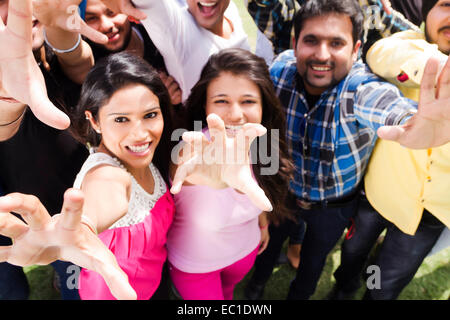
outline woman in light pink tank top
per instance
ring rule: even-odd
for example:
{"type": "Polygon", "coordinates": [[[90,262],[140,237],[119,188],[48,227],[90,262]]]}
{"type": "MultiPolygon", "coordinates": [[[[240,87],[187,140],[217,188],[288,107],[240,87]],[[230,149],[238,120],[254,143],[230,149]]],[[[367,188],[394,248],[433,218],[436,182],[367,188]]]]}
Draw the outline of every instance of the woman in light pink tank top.
{"type": "MultiPolygon", "coordinates": [[[[273,213],[267,213],[261,210],[261,205],[257,206],[254,195],[236,187],[214,188],[203,184],[202,179],[194,176],[188,177],[181,188],[175,175],[173,186],[177,185],[174,197],[176,213],[168,235],[167,243],[170,277],[182,299],[232,299],[234,287],[251,270],[257,254],[264,250],[269,238],[267,229],[269,221],[276,222],[290,215],[289,211],[284,207],[292,165],[289,159],[284,138],[284,115],[274,90],[265,61],[246,50],[238,49],[226,49],[210,57],[202,72],[201,78],[192,90],[187,103],[187,129],[192,130],[203,128],[203,137],[189,135],[185,140],[192,144],[199,143],[204,147],[209,144],[204,141],[224,141],[225,146],[233,139],[242,140],[242,145],[246,145],[246,136],[255,137],[250,130],[257,130],[255,124],[261,124],[267,129],[268,139],[259,138],[260,148],[256,160],[250,163],[248,149],[243,148],[233,157],[228,158],[229,154],[223,154],[221,159],[217,154],[211,155],[214,161],[226,163],[223,167],[244,164],[240,170],[246,166],[248,170],[247,183],[257,183],[270,201],[269,205],[274,207],[273,213]],[[223,121],[226,138],[210,130],[213,114],[219,116],[223,121]],[[262,168],[261,157],[268,154],[272,155],[270,168],[262,168]],[[269,143],[273,133],[270,129],[278,129],[280,133],[277,143],[269,143]],[[210,129],[205,128],[207,123],[210,129]]],[[[209,162],[204,157],[199,162],[209,162]]],[[[227,176],[227,173],[222,171],[222,175],[227,176]]]]}

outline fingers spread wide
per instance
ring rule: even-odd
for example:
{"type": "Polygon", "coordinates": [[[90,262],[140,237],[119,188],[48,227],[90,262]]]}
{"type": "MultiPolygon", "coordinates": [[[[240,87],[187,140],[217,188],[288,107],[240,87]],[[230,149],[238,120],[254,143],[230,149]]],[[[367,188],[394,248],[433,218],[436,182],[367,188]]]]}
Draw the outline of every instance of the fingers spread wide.
{"type": "Polygon", "coordinates": [[[28,226],[19,219],[13,215],[9,213],[5,212],[0,212],[0,234],[7,237],[12,238],[17,238],[21,236],[28,230],[28,226]]]}
{"type": "Polygon", "coordinates": [[[7,26],[8,24],[8,29],[18,37],[22,39],[29,39],[32,35],[32,0],[17,0],[15,1],[9,1],[8,15],[8,19],[7,26]]]}
{"type": "Polygon", "coordinates": [[[441,99],[446,99],[450,98],[450,58],[448,58],[440,75],[439,74],[438,91],[438,98],[441,99]]]}
{"type": "Polygon", "coordinates": [[[435,87],[436,77],[438,71],[439,63],[437,59],[432,57],[428,61],[425,67],[423,76],[421,82],[420,95],[420,99],[419,108],[425,104],[430,103],[434,101],[436,97],[435,87]]]}
{"type": "Polygon", "coordinates": [[[75,189],[68,189],[64,195],[64,201],[62,209],[62,214],[61,218],[62,220],[62,224],[64,228],[70,230],[74,230],[78,227],[81,222],[82,210],[84,202],[84,197],[82,191],[75,189]]]}
{"type": "Polygon", "coordinates": [[[38,198],[32,195],[27,195],[19,193],[13,193],[6,196],[0,198],[0,212],[15,212],[21,215],[32,230],[40,230],[49,222],[51,218],[47,211],[38,198]]]}

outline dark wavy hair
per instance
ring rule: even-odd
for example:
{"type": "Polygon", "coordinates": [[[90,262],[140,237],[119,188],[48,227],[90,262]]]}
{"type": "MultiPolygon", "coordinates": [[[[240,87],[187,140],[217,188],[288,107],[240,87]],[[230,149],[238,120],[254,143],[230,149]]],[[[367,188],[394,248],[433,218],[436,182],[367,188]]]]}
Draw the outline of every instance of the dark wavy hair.
{"type": "MultiPolygon", "coordinates": [[[[253,171],[259,185],[265,192],[272,204],[274,210],[267,215],[271,222],[278,223],[285,218],[292,218],[292,213],[285,203],[289,188],[289,181],[292,177],[294,167],[288,152],[285,136],[285,115],[280,102],[277,96],[265,61],[247,50],[232,48],[223,50],[211,56],[202,71],[200,79],[192,89],[185,107],[186,129],[194,131],[194,121],[202,121],[202,127],[206,127],[206,101],[207,89],[210,83],[225,71],[237,76],[244,76],[257,85],[260,91],[262,99],[262,124],[267,130],[267,135],[268,150],[272,150],[269,157],[273,158],[273,153],[278,154],[279,164],[279,171],[273,175],[263,175],[260,170],[264,167],[260,160],[260,156],[252,154],[254,158],[253,171]],[[279,140],[278,149],[271,144],[271,129],[279,129],[279,140]]],[[[252,142],[260,143],[261,137],[252,142]]]]}
{"type": "Polygon", "coordinates": [[[88,74],[86,79],[82,86],[79,102],[71,114],[72,122],[71,131],[75,138],[82,143],[95,147],[99,145],[102,137],[92,128],[90,121],[86,120],[85,111],[90,111],[95,120],[98,121],[98,113],[101,108],[106,105],[115,92],[127,86],[135,84],[144,85],[158,97],[161,110],[164,122],[164,128],[161,138],[154,155],[153,162],[167,181],[170,161],[170,153],[173,146],[171,142],[172,123],[170,113],[171,103],[169,94],[165,86],[161,80],[156,70],[151,67],[146,61],[134,55],[124,52],[110,55],[98,61],[88,74]]]}

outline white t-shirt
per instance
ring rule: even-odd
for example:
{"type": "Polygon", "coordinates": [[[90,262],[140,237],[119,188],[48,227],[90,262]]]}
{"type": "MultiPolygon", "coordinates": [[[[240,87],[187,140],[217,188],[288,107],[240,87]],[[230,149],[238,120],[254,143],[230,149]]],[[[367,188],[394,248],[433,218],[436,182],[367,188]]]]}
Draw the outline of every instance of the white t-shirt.
{"type": "Polygon", "coordinates": [[[142,22],[150,37],[162,55],[169,73],[178,83],[183,93],[182,97],[183,103],[188,98],[191,89],[199,79],[201,71],[210,56],[224,48],[242,48],[247,50],[251,49],[236,5],[231,1],[229,6],[225,12],[225,17],[233,24],[233,32],[230,39],[222,38],[203,28],[198,25],[193,17],[189,12],[187,6],[180,6],[178,2],[174,0],[133,0],[134,5],[147,15],[147,19],[143,20],[142,22]]]}

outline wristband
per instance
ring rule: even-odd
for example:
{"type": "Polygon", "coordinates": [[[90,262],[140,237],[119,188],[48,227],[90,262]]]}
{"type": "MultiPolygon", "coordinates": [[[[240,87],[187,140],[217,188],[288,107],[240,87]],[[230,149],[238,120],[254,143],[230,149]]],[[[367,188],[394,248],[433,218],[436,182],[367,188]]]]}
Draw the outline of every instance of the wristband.
{"type": "Polygon", "coordinates": [[[78,38],[76,43],[72,48],[66,49],[58,49],[54,47],[49,43],[45,29],[45,27],[43,31],[44,39],[45,43],[49,46],[52,51],[56,53],[70,53],[76,50],[79,45],[80,45],[81,41],[81,36],[82,35],[78,34],[78,38]]]}

